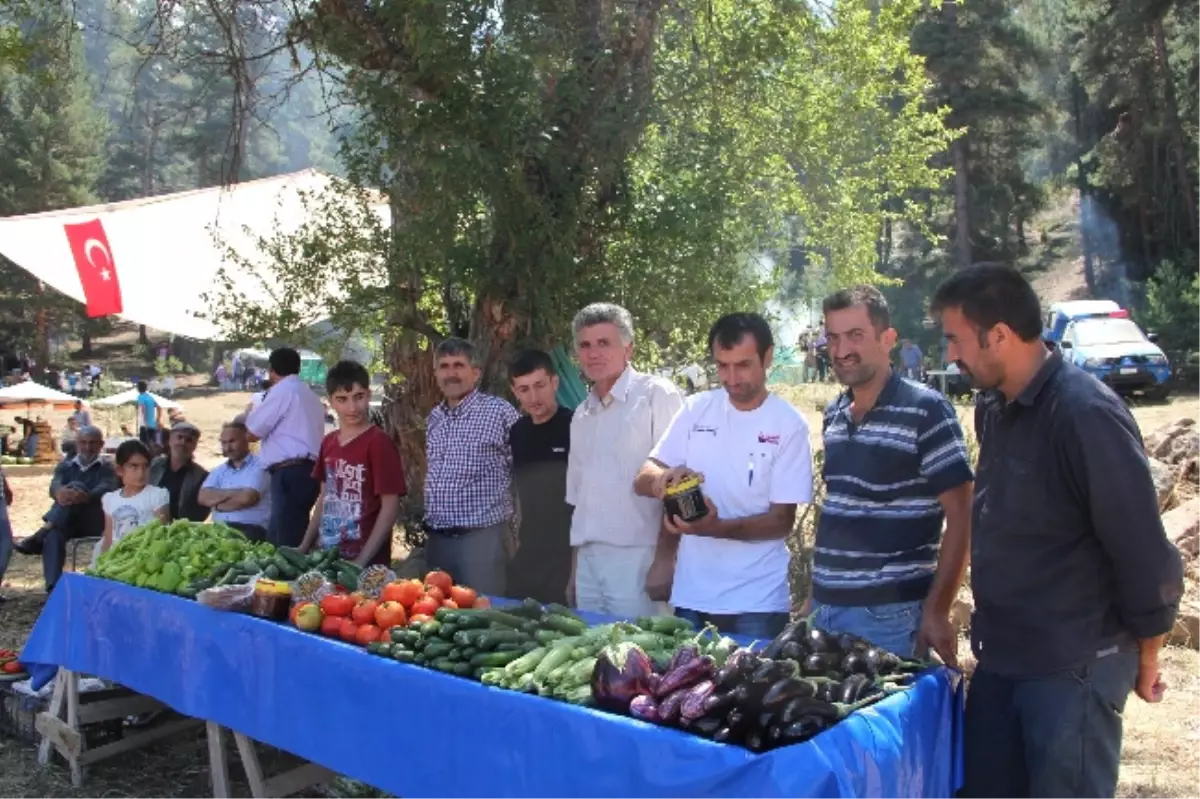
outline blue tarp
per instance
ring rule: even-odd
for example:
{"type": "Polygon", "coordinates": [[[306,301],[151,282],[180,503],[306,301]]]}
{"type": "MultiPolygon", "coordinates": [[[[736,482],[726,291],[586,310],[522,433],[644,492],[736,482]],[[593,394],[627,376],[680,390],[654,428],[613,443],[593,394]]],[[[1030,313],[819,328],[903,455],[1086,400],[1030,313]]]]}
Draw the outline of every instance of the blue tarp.
{"type": "Polygon", "coordinates": [[[909,692],[883,700],[809,742],[760,755],[630,719],[500,689],[365,654],[361,649],[248,616],[215,611],[190,601],[95,578],[68,573],[52,593],[21,655],[37,683],[49,682],[58,666],[108,679],[162,701],[184,715],[210,720],[400,796],[947,796],[953,793],[959,770],[961,698],[956,680],[944,669],[923,675],[909,692]]]}

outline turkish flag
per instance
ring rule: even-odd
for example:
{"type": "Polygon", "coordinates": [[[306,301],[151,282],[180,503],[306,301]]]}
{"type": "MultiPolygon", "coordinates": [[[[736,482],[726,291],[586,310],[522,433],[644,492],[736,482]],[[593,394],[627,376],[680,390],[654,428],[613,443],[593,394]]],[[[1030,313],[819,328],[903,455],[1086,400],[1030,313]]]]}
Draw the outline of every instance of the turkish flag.
{"type": "Polygon", "coordinates": [[[93,318],[121,313],[123,309],[121,292],[114,257],[102,224],[98,218],[87,222],[76,224],[64,224],[64,228],[76,265],[86,302],[88,316],[93,318]]]}

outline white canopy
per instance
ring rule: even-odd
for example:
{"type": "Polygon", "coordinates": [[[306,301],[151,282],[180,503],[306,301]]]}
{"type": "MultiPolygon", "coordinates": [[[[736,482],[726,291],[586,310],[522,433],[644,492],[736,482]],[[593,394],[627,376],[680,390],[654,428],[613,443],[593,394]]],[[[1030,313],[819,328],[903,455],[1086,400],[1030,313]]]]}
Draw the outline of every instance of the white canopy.
{"type": "MultiPolygon", "coordinates": [[[[225,189],[217,187],[109,204],[0,219],[0,253],[45,283],[80,302],[86,301],[74,255],[64,227],[99,221],[108,247],[93,237],[82,243],[79,251],[109,279],[109,267],[117,274],[122,305],[121,317],[163,331],[201,340],[219,340],[220,332],[212,322],[199,316],[212,310],[202,295],[217,292],[216,275],[223,263],[236,291],[257,303],[270,304],[271,291],[255,271],[225,260],[228,248],[250,261],[262,261],[255,239],[296,232],[311,214],[303,195],[316,195],[330,186],[331,177],[312,169],[280,176],[242,183],[225,189]]],[[[376,207],[376,213],[385,224],[389,213],[385,203],[376,207]]]]}
{"type": "MultiPolygon", "coordinates": [[[[112,407],[136,403],[138,396],[138,392],[135,388],[97,400],[93,404],[97,406],[112,407]]],[[[181,409],[182,405],[152,392],[146,393],[154,400],[157,406],[166,409],[181,409]]]]}
{"type": "Polygon", "coordinates": [[[28,380],[0,389],[0,405],[25,405],[48,404],[59,406],[73,407],[78,398],[55,389],[28,380]]]}

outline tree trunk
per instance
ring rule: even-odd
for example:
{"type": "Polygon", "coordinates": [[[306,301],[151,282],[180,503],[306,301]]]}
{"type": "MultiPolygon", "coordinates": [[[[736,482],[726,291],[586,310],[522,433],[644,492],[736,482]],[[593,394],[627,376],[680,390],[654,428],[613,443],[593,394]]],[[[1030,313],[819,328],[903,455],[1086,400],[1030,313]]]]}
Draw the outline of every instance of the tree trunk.
{"type": "Polygon", "coordinates": [[[91,358],[93,354],[93,342],[90,324],[85,320],[82,326],[81,333],[81,355],[85,358],[91,358]]]}
{"type": "Polygon", "coordinates": [[[1083,154],[1090,146],[1086,148],[1083,138],[1082,101],[1083,89],[1076,75],[1072,72],[1072,99],[1075,133],[1076,154],[1075,158],[1076,170],[1076,184],[1078,193],[1080,238],[1083,262],[1085,281],[1090,293],[1094,296],[1096,288],[1094,253],[1092,242],[1093,229],[1092,206],[1093,201],[1087,178],[1087,172],[1083,154]]]}
{"type": "Polygon", "coordinates": [[[139,325],[138,339],[138,343],[145,346],[149,345],[147,330],[145,325],[139,325]]]}
{"type": "Polygon", "coordinates": [[[1188,221],[1192,244],[1195,244],[1199,238],[1197,212],[1193,194],[1191,180],[1188,170],[1173,80],[1169,64],[1162,21],[1159,17],[1152,24],[1154,42],[1160,67],[1163,74],[1164,96],[1171,147],[1188,221]]]}
{"type": "Polygon", "coordinates": [[[952,153],[954,166],[956,239],[955,243],[958,265],[961,269],[970,266],[972,259],[968,197],[968,159],[965,139],[961,137],[952,142],[952,153]]]}

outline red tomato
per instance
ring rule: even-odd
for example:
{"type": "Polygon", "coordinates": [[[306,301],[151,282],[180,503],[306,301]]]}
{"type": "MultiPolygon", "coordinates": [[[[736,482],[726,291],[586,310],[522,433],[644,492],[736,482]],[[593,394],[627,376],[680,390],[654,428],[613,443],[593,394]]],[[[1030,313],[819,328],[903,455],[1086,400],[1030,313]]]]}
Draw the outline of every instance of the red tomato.
{"type": "Polygon", "coordinates": [[[451,599],[447,599],[442,602],[441,607],[451,609],[458,609],[459,605],[451,599]]]}
{"type": "Polygon", "coordinates": [[[433,618],[431,615],[423,614],[414,614],[409,619],[409,627],[419,626],[424,623],[429,621],[433,618]]]}
{"type": "Polygon", "coordinates": [[[353,643],[357,641],[357,633],[359,626],[351,618],[342,618],[339,630],[339,636],[342,640],[353,643]]]}
{"type": "Polygon", "coordinates": [[[477,594],[475,590],[466,586],[456,585],[450,589],[450,598],[460,607],[465,608],[469,608],[473,606],[477,598],[477,594]]]}
{"type": "Polygon", "coordinates": [[[345,594],[341,594],[331,593],[322,598],[320,602],[321,609],[326,616],[349,617],[355,606],[355,601],[345,594]]]}
{"type": "Polygon", "coordinates": [[[375,614],[378,604],[375,600],[366,599],[361,601],[356,604],[351,613],[351,618],[358,624],[362,625],[374,623],[375,614]]]}
{"type": "Polygon", "coordinates": [[[7,674],[15,674],[23,672],[23,668],[17,660],[6,660],[1,667],[0,665],[0,670],[7,674]]]}
{"type": "Polygon", "coordinates": [[[407,615],[404,607],[400,602],[394,601],[385,601],[376,608],[374,618],[377,625],[383,629],[387,629],[396,626],[405,624],[407,620],[407,615]]]}
{"type": "Polygon", "coordinates": [[[429,584],[424,586],[424,591],[425,595],[433,599],[440,604],[448,598],[446,591],[445,593],[439,586],[429,584]]]}
{"type": "Polygon", "coordinates": [[[432,617],[440,606],[440,601],[428,596],[424,596],[412,605],[412,613],[415,615],[424,615],[432,617]]]}
{"type": "Polygon", "coordinates": [[[381,593],[381,601],[397,601],[407,609],[421,594],[420,584],[412,580],[394,581],[386,585],[381,593]]]}
{"type": "Polygon", "coordinates": [[[382,630],[373,624],[363,624],[357,628],[355,639],[357,643],[364,646],[369,643],[379,641],[382,630]]]}
{"type": "Polygon", "coordinates": [[[378,640],[381,643],[391,643],[391,629],[381,629],[378,640]]]}
{"type": "Polygon", "coordinates": [[[449,594],[450,590],[454,584],[450,574],[444,571],[436,570],[428,573],[425,577],[424,582],[426,586],[433,585],[441,589],[444,598],[449,594]]]}
{"type": "Polygon", "coordinates": [[[490,600],[486,597],[481,596],[476,599],[472,606],[473,608],[480,609],[487,609],[491,607],[490,600]]]}
{"type": "Polygon", "coordinates": [[[345,620],[341,617],[326,615],[323,619],[319,629],[320,634],[327,637],[340,637],[340,631],[342,623],[345,620]]]}

